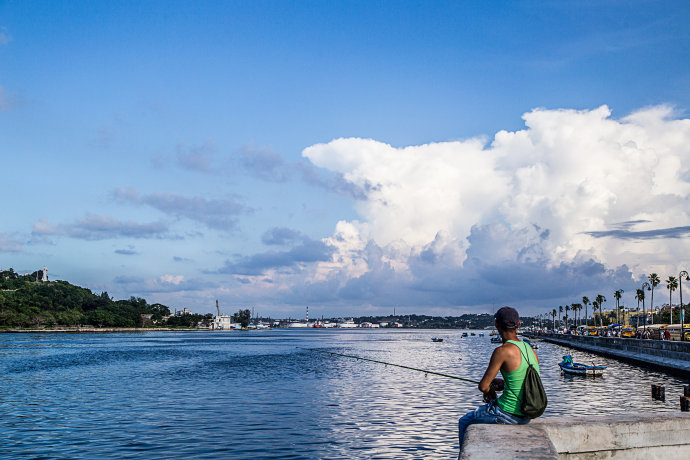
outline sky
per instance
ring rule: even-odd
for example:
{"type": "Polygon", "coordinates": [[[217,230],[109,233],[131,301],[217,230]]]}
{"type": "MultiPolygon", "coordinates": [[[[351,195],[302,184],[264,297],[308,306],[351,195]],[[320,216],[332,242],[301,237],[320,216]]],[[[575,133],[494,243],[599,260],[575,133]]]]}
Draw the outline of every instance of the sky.
{"type": "MultiPolygon", "coordinates": [[[[24,273],[47,267],[50,280],[64,280],[119,299],[135,296],[200,313],[215,312],[216,298],[225,314],[249,307],[262,316],[299,318],[305,315],[335,317],[398,314],[454,315],[491,312],[500,305],[512,305],[525,314],[539,314],[602,293],[611,309],[615,290],[624,289],[622,304],[636,307],[635,292],[652,271],[664,279],[690,267],[690,10],[686,2],[630,1],[391,2],[251,1],[46,2],[0,0],[0,181],[4,195],[0,226],[0,268],[24,273]]],[[[664,283],[655,290],[655,306],[670,297],[664,283]]]]}

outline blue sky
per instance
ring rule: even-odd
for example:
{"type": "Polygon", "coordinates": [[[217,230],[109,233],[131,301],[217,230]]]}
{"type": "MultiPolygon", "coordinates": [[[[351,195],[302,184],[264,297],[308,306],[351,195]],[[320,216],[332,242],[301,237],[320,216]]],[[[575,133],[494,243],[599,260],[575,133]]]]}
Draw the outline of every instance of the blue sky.
{"type": "Polygon", "coordinates": [[[624,301],[630,305],[642,274],[657,271],[663,279],[687,267],[690,185],[690,59],[689,10],[684,2],[78,2],[30,2],[0,1],[0,174],[5,196],[0,229],[0,267],[25,272],[48,266],[50,276],[123,298],[132,295],[203,313],[213,311],[216,298],[229,313],[244,305],[274,316],[301,315],[308,304],[313,314],[334,316],[397,312],[444,314],[490,311],[494,304],[511,304],[533,314],[601,293],[613,300],[613,290],[625,289],[624,301]]]}

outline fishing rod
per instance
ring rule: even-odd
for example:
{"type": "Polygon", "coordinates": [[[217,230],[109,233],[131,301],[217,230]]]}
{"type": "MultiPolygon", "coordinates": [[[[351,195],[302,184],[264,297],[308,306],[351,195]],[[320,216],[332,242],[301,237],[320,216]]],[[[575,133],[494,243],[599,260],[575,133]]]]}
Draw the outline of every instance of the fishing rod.
{"type": "Polygon", "coordinates": [[[310,348],[306,348],[297,346],[296,348],[305,350],[337,356],[350,358],[382,364],[401,368],[425,373],[426,374],[431,374],[462,381],[477,384],[480,382],[473,380],[459,377],[455,376],[432,371],[396,364],[370,359],[352,355],[349,355],[322,350],[310,348]]]}

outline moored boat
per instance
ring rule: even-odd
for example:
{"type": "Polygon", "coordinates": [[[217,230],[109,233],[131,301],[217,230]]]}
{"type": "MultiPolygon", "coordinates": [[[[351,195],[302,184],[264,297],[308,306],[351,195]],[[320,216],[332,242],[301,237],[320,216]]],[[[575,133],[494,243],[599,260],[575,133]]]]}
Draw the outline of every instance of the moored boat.
{"type": "Polygon", "coordinates": [[[538,349],[538,345],[530,340],[525,338],[521,339],[533,349],[538,349]]]}
{"type": "Polygon", "coordinates": [[[495,337],[491,337],[490,340],[491,343],[501,343],[503,342],[501,337],[499,336],[493,336],[495,337]]]}
{"type": "Polygon", "coordinates": [[[594,376],[601,376],[606,368],[606,366],[589,365],[573,362],[572,357],[568,355],[563,356],[563,361],[558,365],[565,374],[575,375],[594,376]]]}
{"type": "Polygon", "coordinates": [[[432,337],[432,341],[435,342],[443,342],[443,338],[437,337],[432,337]]]}

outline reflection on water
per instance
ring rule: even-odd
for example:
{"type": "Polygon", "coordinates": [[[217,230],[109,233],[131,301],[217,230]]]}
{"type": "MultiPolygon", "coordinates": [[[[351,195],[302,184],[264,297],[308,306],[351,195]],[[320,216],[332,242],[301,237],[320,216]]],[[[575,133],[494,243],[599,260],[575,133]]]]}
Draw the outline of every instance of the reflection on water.
{"type": "MultiPolygon", "coordinates": [[[[296,347],[311,347],[480,380],[494,346],[487,337],[461,337],[461,331],[367,330],[278,330],[254,332],[163,332],[119,334],[0,334],[0,454],[3,458],[36,457],[88,458],[95,456],[177,458],[445,458],[457,457],[457,418],[481,403],[481,395],[473,384],[379,364],[302,350],[296,347]],[[444,336],[444,343],[431,342],[432,336],[444,336]]],[[[540,341],[538,355],[550,406],[544,416],[585,416],[630,412],[649,413],[676,412],[684,381],[671,376],[540,341]],[[562,355],[571,353],[578,362],[594,362],[608,366],[605,377],[594,379],[561,376],[558,366],[562,355]],[[666,385],[667,402],[651,401],[650,384],[666,385]]]]}

